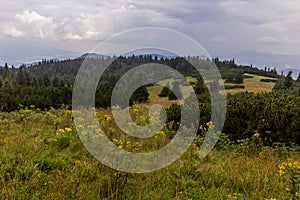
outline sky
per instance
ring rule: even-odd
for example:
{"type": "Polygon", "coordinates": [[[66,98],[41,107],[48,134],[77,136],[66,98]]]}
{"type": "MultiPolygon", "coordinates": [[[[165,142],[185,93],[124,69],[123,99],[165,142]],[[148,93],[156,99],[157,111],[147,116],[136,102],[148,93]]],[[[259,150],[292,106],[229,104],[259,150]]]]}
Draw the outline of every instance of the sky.
{"type": "Polygon", "coordinates": [[[267,65],[260,56],[265,55],[273,66],[277,64],[286,67],[300,68],[300,59],[295,55],[300,55],[300,0],[294,0],[187,0],[150,0],[141,0],[137,1],[129,0],[54,0],[50,1],[34,0],[1,0],[0,5],[0,60],[0,66],[4,62],[12,63],[27,62],[44,58],[59,57],[69,57],[88,52],[101,41],[120,32],[135,28],[150,27],[159,27],[172,29],[183,33],[194,39],[199,43],[212,55],[226,58],[235,57],[242,62],[253,62],[258,65],[267,65]],[[276,55],[284,56],[281,61],[276,62],[276,55]],[[289,62],[290,57],[294,59],[289,62]]]}

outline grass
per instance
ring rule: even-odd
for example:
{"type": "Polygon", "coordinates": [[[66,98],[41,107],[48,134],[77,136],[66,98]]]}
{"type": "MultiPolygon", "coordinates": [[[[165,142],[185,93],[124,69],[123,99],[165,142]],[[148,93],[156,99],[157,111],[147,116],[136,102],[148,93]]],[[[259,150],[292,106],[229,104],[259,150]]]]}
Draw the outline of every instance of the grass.
{"type": "MultiPolygon", "coordinates": [[[[244,84],[240,84],[245,86],[244,90],[240,88],[230,89],[226,90],[226,93],[230,93],[232,94],[240,92],[246,92],[246,91],[255,93],[264,92],[271,92],[276,83],[274,82],[262,82],[259,80],[264,79],[268,79],[277,80],[276,78],[272,78],[251,74],[246,74],[248,73],[244,74],[244,75],[252,77],[253,78],[245,78],[244,80],[244,84]]],[[[155,85],[148,87],[147,88],[150,95],[149,100],[151,104],[159,104],[165,106],[165,107],[177,102],[178,101],[170,101],[169,102],[167,98],[160,98],[158,95],[161,91],[163,87],[161,85],[155,84],[155,85]]],[[[197,82],[196,78],[189,76],[186,78],[188,82],[192,82],[195,83],[197,82]]],[[[236,85],[229,83],[225,83],[225,85],[236,85]]],[[[219,84],[224,84],[222,80],[219,84]]],[[[181,91],[185,91],[183,87],[181,91]]]]}
{"type": "MultiPolygon", "coordinates": [[[[178,101],[176,100],[168,100],[168,97],[160,97],[158,96],[163,88],[163,86],[159,84],[155,84],[152,86],[147,87],[147,89],[149,93],[149,103],[152,104],[159,104],[165,107],[167,107],[171,105],[173,103],[178,103],[178,101]]],[[[189,76],[185,78],[187,82],[191,82],[196,83],[197,81],[197,79],[193,77],[189,76]]],[[[187,86],[180,86],[182,91],[184,95],[186,91],[186,95],[188,96],[188,90],[186,90],[183,88],[187,86]]],[[[171,79],[167,80],[165,80],[160,84],[165,84],[168,82],[171,84],[173,80],[171,79]]]]}
{"type": "MultiPolygon", "coordinates": [[[[199,145],[203,138],[198,137],[185,154],[177,161],[165,168],[154,172],[142,174],[135,174],[119,172],[103,165],[91,156],[80,141],[73,123],[70,111],[62,109],[44,112],[37,109],[31,110],[26,109],[9,113],[0,113],[0,199],[7,199],[254,199],[289,199],[293,196],[285,190],[286,186],[291,188],[288,173],[280,176],[278,166],[288,160],[300,160],[299,147],[288,148],[283,145],[275,147],[263,147],[259,145],[259,135],[234,144],[229,141],[224,134],[214,150],[204,159],[198,158],[199,145]]],[[[145,141],[128,137],[121,133],[110,117],[110,110],[97,110],[97,116],[103,130],[110,134],[106,135],[116,144],[129,151],[143,152],[159,148],[156,144],[159,140],[162,146],[169,142],[174,134],[166,124],[161,133],[145,141]]],[[[135,122],[141,125],[149,123],[149,118],[145,113],[149,107],[138,105],[134,105],[131,110],[135,122]]]]}
{"type": "MultiPolygon", "coordinates": [[[[254,77],[252,78],[245,78],[244,81],[245,88],[243,89],[230,89],[225,91],[228,93],[246,92],[245,91],[257,93],[262,92],[271,92],[276,83],[272,82],[262,82],[259,80],[264,79],[272,79],[276,80],[276,78],[272,78],[250,74],[244,74],[247,75],[254,77]]],[[[229,83],[228,85],[230,85],[229,83]]]]}
{"type": "Polygon", "coordinates": [[[147,89],[149,93],[149,102],[152,104],[159,104],[166,107],[172,104],[172,103],[176,103],[178,101],[176,100],[168,100],[168,97],[159,97],[158,95],[161,91],[163,88],[164,87],[158,84],[156,84],[150,87],[147,87],[147,89]]]}

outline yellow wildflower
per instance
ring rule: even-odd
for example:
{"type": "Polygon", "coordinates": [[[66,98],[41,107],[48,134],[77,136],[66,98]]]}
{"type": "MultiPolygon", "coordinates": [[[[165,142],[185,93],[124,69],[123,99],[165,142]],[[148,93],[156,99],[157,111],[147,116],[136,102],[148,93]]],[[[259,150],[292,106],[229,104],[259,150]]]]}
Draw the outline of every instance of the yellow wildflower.
{"type": "Polygon", "coordinates": [[[253,136],[253,137],[258,138],[260,135],[257,131],[253,136]]]}
{"type": "Polygon", "coordinates": [[[67,127],[65,129],[66,132],[71,132],[73,130],[71,128],[67,127]]]}
{"type": "Polygon", "coordinates": [[[104,115],[104,117],[105,121],[110,122],[112,121],[112,119],[110,115],[104,115]]]}
{"type": "Polygon", "coordinates": [[[158,131],[157,133],[156,131],[156,135],[160,136],[165,137],[166,135],[164,131],[158,131]]]}
{"type": "Polygon", "coordinates": [[[65,130],[63,129],[59,129],[58,132],[61,133],[65,133],[65,130]]]}

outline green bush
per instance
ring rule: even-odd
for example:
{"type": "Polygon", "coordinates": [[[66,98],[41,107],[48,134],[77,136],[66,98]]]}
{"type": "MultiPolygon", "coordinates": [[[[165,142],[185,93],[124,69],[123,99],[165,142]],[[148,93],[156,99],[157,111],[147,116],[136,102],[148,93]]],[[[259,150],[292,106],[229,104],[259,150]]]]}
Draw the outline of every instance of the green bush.
{"type": "Polygon", "coordinates": [[[276,83],[278,81],[274,79],[260,79],[260,82],[272,82],[276,83]]]}
{"type": "Polygon", "coordinates": [[[243,89],[246,87],[243,85],[225,85],[225,87],[224,85],[225,89],[228,89],[226,90],[231,89],[243,89]]]}

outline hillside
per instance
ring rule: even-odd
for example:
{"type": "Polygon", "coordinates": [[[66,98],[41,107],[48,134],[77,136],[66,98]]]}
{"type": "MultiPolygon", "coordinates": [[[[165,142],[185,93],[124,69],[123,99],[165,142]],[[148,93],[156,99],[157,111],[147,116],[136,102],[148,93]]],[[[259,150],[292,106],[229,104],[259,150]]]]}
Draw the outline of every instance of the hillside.
{"type": "MultiPolygon", "coordinates": [[[[239,88],[227,89],[226,92],[229,93],[246,92],[252,92],[256,93],[261,92],[271,92],[273,89],[275,85],[278,78],[273,78],[251,74],[245,73],[246,77],[248,77],[249,78],[244,78],[244,83],[239,85],[244,86],[244,88],[239,88]],[[260,80],[272,80],[275,82],[263,82],[260,80]]],[[[236,84],[227,83],[224,85],[231,86],[236,86],[236,84]]]]}
{"type": "MultiPolygon", "coordinates": [[[[88,54],[84,54],[82,58],[61,61],[55,60],[43,60],[35,65],[31,66],[22,65],[18,68],[9,68],[8,66],[0,67],[0,100],[1,106],[0,110],[5,111],[10,111],[18,109],[19,104],[26,106],[35,105],[42,109],[53,107],[58,108],[62,106],[70,107],[72,96],[72,90],[75,78],[82,63],[86,61],[90,62],[91,66],[98,66],[107,61],[108,57],[100,55],[88,54]],[[84,60],[83,57],[87,58],[84,60]]],[[[164,58],[158,59],[158,56],[146,55],[133,56],[133,55],[128,57],[122,57],[116,58],[106,70],[102,76],[97,88],[96,99],[96,107],[110,107],[110,97],[114,87],[120,77],[134,67],[147,63],[157,63],[169,66],[177,71],[186,77],[193,77],[195,82],[202,81],[198,72],[192,65],[183,58],[164,58]]],[[[271,91],[274,83],[266,83],[258,82],[258,79],[262,78],[266,79],[279,78],[276,69],[271,69],[267,68],[264,70],[248,66],[237,65],[234,60],[226,61],[221,61],[217,58],[211,60],[203,60],[198,57],[192,57],[204,67],[213,62],[218,68],[222,77],[226,82],[225,87],[231,87],[236,84],[245,86],[245,89],[241,89],[227,90],[228,93],[233,93],[247,91],[251,92],[264,91],[271,91]],[[252,74],[254,78],[246,78],[240,77],[247,73],[252,74]]],[[[134,95],[131,100],[131,104],[135,101],[141,102],[147,101],[149,94],[144,85],[134,95]]],[[[85,71],[86,74],[92,73],[89,71],[85,71]]],[[[150,98],[152,98],[150,91],[150,98]]]]}

